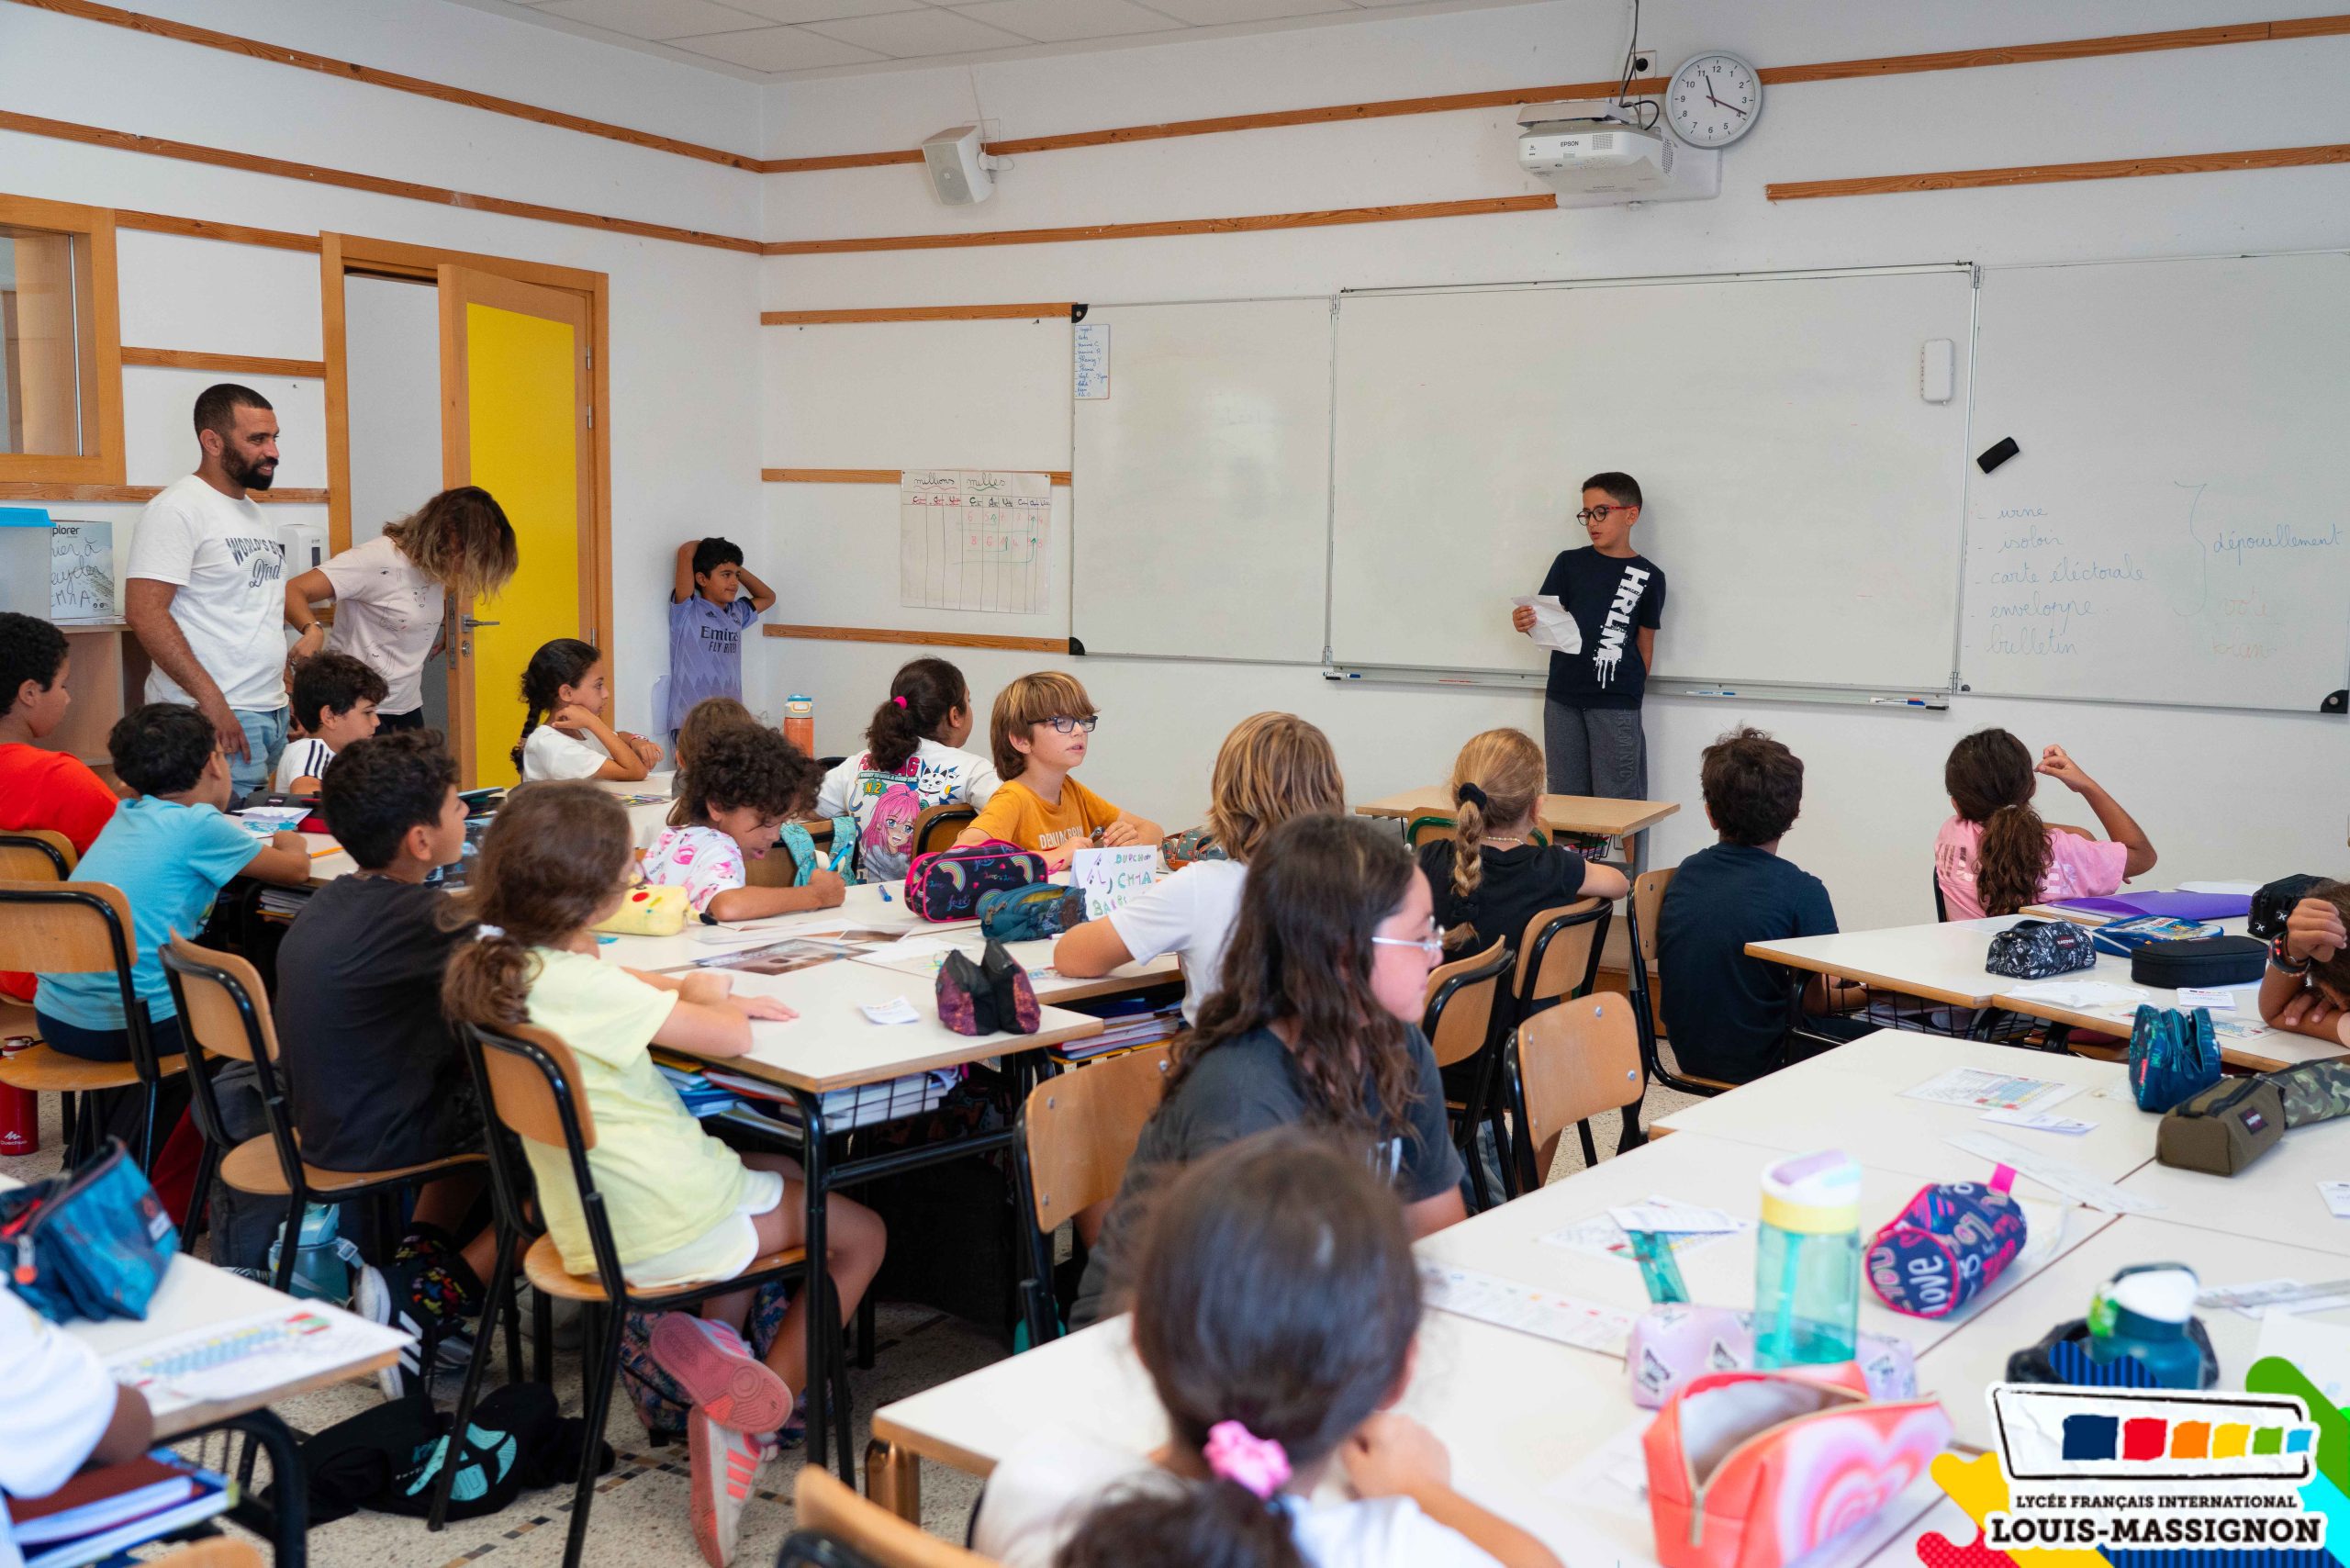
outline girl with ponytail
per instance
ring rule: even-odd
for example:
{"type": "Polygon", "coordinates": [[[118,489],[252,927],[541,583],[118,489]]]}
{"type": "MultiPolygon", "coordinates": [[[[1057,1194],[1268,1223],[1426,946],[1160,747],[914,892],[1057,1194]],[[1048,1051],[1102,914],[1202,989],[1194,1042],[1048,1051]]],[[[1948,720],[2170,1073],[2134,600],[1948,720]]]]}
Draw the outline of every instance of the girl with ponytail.
{"type": "Polygon", "coordinates": [[[1422,1300],[1407,1228],[1393,1191],[1373,1173],[1359,1148],[1291,1128],[1244,1139],[1195,1164],[1162,1192],[1145,1230],[1135,1288],[1134,1346],[1165,1411],[1172,1439],[1155,1462],[1061,1430],[1039,1432],[1008,1455],[991,1474],[974,1528],[974,1549],[1015,1568],[1555,1568],[1556,1559],[1534,1539],[1453,1491],[1444,1445],[1414,1420],[1392,1411],[1412,1377],[1422,1300]],[[1327,1505],[1308,1500],[1335,1460],[1357,1496],[1327,1505]]]}
{"type": "Polygon", "coordinates": [[[912,857],[911,826],[920,811],[948,802],[984,806],[1001,782],[991,761],[962,748],[974,726],[968,687],[957,666],[944,659],[924,656],[903,665],[892,680],[890,697],[878,707],[866,733],[867,749],[842,761],[825,776],[816,800],[818,816],[852,815],[859,823],[858,875],[863,882],[902,880],[912,857]]]}
{"type": "Polygon", "coordinates": [[[1418,858],[1435,893],[1437,923],[1453,946],[1471,940],[1480,952],[1499,939],[1518,944],[1534,914],[1586,898],[1620,899],[1629,891],[1624,873],[1606,864],[1587,864],[1582,856],[1561,846],[1534,842],[1535,816],[1545,784],[1545,756],[1530,737],[1507,727],[1474,735],[1460,750],[1451,778],[1456,834],[1422,846],[1418,858]]]}
{"type": "Polygon", "coordinates": [[[510,754],[522,781],[592,778],[632,781],[643,779],[663,754],[659,745],[641,736],[613,730],[604,718],[610,692],[600,652],[589,642],[560,637],[543,644],[528,662],[519,686],[527,711],[520,739],[510,754]]]}
{"type": "MultiPolygon", "coordinates": [[[[648,1050],[656,1043],[708,1058],[744,1056],[753,1047],[752,1020],[790,1020],[796,1014],[770,997],[733,994],[733,975],[712,969],[655,975],[600,961],[593,925],[614,913],[636,879],[630,820],[619,798],[583,780],[518,787],[492,821],[468,886],[448,918],[475,924],[476,940],[459,942],[442,978],[442,1007],[453,1022],[497,1031],[529,1023],[559,1036],[575,1058],[572,1087],[591,1112],[598,1139],[586,1157],[628,1282],[639,1287],[733,1277],[756,1259],[802,1244],[804,1206],[799,1164],[780,1154],[740,1154],[705,1133],[654,1065],[648,1050]]],[[[730,1561],[744,1494],[728,1484],[771,1455],[806,1380],[806,1317],[811,1292],[799,1292],[763,1361],[751,1356],[740,1335],[754,1299],[746,1290],[663,1316],[651,1329],[651,1355],[691,1396],[692,1527],[710,1563],[730,1561]]],[[[524,1140],[548,1234],[568,1271],[590,1276],[598,1268],[566,1152],[524,1140]]],[[[873,1212],[837,1195],[827,1200],[828,1269],[845,1318],[882,1261],[884,1227],[873,1212]]]]}
{"type": "Polygon", "coordinates": [[[2131,815],[2059,746],[2047,746],[2036,765],[2023,743],[2004,729],[1989,729],[1968,735],[1955,745],[1945,765],[1945,785],[1955,813],[1942,824],[1935,844],[1936,876],[1948,920],[2011,914],[2029,904],[2050,900],[2109,895],[2154,865],[2157,854],[2131,815]],[[2102,841],[2087,829],[2045,823],[2032,807],[2037,774],[2056,778],[2084,799],[2109,838],[2102,841]]]}

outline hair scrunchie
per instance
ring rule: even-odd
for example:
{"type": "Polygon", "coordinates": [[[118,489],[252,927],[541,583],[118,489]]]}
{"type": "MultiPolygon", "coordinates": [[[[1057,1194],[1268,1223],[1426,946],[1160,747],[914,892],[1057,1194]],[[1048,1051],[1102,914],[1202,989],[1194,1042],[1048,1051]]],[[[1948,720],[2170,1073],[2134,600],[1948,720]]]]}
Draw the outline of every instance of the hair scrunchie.
{"type": "Polygon", "coordinates": [[[1292,1476],[1283,1446],[1278,1440],[1256,1438],[1240,1421],[1225,1420],[1212,1427],[1202,1454],[1211,1473],[1218,1478],[1235,1483],[1264,1501],[1270,1501],[1292,1476]]]}
{"type": "Polygon", "coordinates": [[[903,695],[892,696],[891,701],[901,710],[909,710],[909,705],[907,699],[903,695]]]}
{"type": "Polygon", "coordinates": [[[476,924],[474,940],[478,941],[493,940],[505,937],[508,934],[502,927],[486,923],[476,924]]]}
{"type": "Polygon", "coordinates": [[[1482,812],[1490,810],[1491,802],[1485,791],[1474,782],[1464,782],[1456,787],[1454,793],[1457,804],[1474,805],[1482,812]]]}

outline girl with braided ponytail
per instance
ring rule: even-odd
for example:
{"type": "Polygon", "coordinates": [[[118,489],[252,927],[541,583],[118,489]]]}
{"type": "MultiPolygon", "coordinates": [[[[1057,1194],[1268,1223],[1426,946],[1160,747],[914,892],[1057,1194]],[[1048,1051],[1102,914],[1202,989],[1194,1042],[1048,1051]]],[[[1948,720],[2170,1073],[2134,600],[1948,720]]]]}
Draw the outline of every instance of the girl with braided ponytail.
{"type": "Polygon", "coordinates": [[[1435,892],[1436,917],[1449,946],[1472,941],[1480,952],[1500,939],[1517,944],[1536,913],[1595,896],[1611,902],[1627,896],[1629,883],[1622,871],[1604,864],[1589,864],[1575,851],[1534,841],[1535,819],[1545,780],[1545,756],[1529,736],[1504,727],[1472,736],[1459,754],[1451,778],[1456,835],[1422,846],[1418,860],[1435,892]]]}
{"type": "Polygon", "coordinates": [[[974,1527],[974,1548],[1015,1568],[1557,1568],[1540,1542],[1452,1490],[1445,1446],[1413,1419],[1392,1411],[1411,1380],[1422,1302],[1404,1214],[1355,1146],[1292,1128],[1253,1136],[1194,1164],[1162,1192],[1142,1237],[1135,1286],[1134,1346],[1167,1415],[1172,1439],[1155,1461],[1058,1429],[1036,1433],[1008,1455],[991,1475],[974,1527]],[[1356,1495],[1332,1504],[1309,1499],[1335,1461],[1356,1495]]]}

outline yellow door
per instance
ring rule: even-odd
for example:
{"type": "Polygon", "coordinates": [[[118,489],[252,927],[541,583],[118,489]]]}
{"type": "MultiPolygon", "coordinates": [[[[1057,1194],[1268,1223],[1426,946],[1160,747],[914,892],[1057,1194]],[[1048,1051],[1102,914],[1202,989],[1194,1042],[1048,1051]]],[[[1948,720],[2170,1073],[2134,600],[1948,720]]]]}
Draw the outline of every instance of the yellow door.
{"type": "Polygon", "coordinates": [[[445,485],[479,485],[498,498],[516,532],[520,566],[514,578],[489,608],[469,607],[455,633],[457,654],[452,705],[454,750],[467,786],[509,784],[518,777],[510,756],[523,721],[520,678],[534,651],[550,639],[574,636],[603,646],[608,640],[596,620],[597,549],[591,463],[588,303],[582,296],[444,264],[439,268],[445,485]]]}

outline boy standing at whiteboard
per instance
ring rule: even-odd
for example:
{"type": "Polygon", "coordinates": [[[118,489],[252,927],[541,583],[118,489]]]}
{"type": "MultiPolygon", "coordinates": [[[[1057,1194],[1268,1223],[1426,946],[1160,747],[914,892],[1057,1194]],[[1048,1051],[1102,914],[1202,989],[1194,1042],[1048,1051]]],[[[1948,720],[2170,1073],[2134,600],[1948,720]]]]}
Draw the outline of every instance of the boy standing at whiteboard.
{"type": "MultiPolygon", "coordinates": [[[[1581,644],[1577,652],[1551,651],[1545,702],[1545,747],[1549,791],[1559,794],[1644,800],[1647,792],[1646,750],[1639,709],[1667,590],[1662,569],[1634,550],[1629,536],[1642,509],[1641,487],[1630,475],[1609,470],[1585,480],[1577,518],[1588,533],[1590,547],[1563,551],[1554,559],[1539,593],[1555,597],[1574,622],[1581,644]]],[[[1515,610],[1512,623],[1519,633],[1531,633],[1537,617],[1530,607],[1515,610]]],[[[1636,870],[1641,847],[1637,838],[1625,846],[1636,870]]]]}

